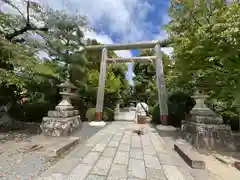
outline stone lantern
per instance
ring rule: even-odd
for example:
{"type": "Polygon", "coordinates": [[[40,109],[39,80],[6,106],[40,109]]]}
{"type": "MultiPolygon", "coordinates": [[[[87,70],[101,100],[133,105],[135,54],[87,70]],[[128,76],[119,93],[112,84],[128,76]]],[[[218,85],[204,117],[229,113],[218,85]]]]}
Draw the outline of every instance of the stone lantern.
{"type": "Polygon", "coordinates": [[[64,110],[73,109],[73,107],[70,101],[70,98],[76,96],[75,90],[76,92],[76,87],[72,84],[70,83],[69,79],[67,80],[63,83],[57,86],[60,88],[60,93],[59,93],[62,97],[62,101],[56,106],[56,110],[64,110]]]}
{"type": "Polygon", "coordinates": [[[184,134],[184,138],[193,144],[200,148],[223,148],[227,147],[234,148],[233,146],[231,133],[231,129],[228,125],[224,125],[222,117],[213,111],[205,105],[205,101],[208,97],[207,93],[206,95],[207,88],[204,83],[198,82],[195,87],[193,97],[196,102],[196,104],[193,108],[188,115],[185,120],[182,121],[182,125],[181,130],[184,134]]]}
{"type": "Polygon", "coordinates": [[[42,131],[43,134],[49,136],[67,136],[72,132],[77,129],[80,128],[81,124],[81,120],[80,118],[79,111],[74,109],[70,101],[70,98],[77,96],[75,92],[76,91],[76,87],[72,84],[70,82],[68,78],[65,82],[57,86],[60,88],[60,94],[62,98],[61,102],[55,107],[55,110],[52,110],[48,111],[48,116],[43,118],[43,119],[42,123],[40,127],[42,131]]]}

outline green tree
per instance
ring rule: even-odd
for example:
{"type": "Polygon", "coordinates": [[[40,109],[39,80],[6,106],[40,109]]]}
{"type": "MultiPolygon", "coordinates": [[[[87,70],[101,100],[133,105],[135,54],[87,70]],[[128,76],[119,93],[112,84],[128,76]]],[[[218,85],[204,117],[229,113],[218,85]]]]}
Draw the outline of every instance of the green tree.
{"type": "MultiPolygon", "coordinates": [[[[127,71],[127,66],[124,64],[108,64],[107,71],[107,75],[105,89],[104,102],[105,106],[108,106],[112,108],[115,107],[117,101],[123,97],[124,97],[129,86],[129,82],[126,80],[125,75],[127,71]]],[[[88,82],[86,82],[86,89],[85,93],[87,94],[87,99],[88,103],[90,98],[92,106],[95,106],[96,102],[97,89],[98,85],[98,81],[100,69],[101,51],[89,51],[87,53],[88,65],[87,63],[88,72],[87,70],[88,78],[92,76],[96,77],[94,84],[96,85],[94,85],[88,82]]],[[[115,58],[118,56],[112,51],[108,51],[108,57],[111,58],[115,58]]],[[[100,44],[95,40],[89,40],[89,44],[94,45],[100,44]]]]}
{"type": "MultiPolygon", "coordinates": [[[[139,63],[135,63],[134,66],[133,71],[135,75],[134,80],[134,96],[136,99],[140,97],[145,101],[151,106],[153,106],[157,101],[158,97],[157,93],[156,80],[156,67],[153,59],[153,62],[139,63]]],[[[163,60],[164,70],[165,80],[168,75],[170,61],[169,57],[165,54],[163,52],[163,60]]],[[[140,52],[139,56],[154,56],[154,50],[152,49],[147,49],[149,50],[144,50],[140,52]]]]}

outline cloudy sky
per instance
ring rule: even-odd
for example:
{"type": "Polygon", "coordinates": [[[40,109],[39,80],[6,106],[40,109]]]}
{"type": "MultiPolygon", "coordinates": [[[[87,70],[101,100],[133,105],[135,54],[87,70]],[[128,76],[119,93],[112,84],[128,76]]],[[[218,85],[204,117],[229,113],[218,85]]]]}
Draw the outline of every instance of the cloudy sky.
{"type": "MultiPolygon", "coordinates": [[[[85,35],[88,38],[93,38],[97,40],[102,43],[108,44],[117,43],[123,43],[140,41],[151,40],[161,40],[167,37],[167,34],[160,28],[165,24],[169,22],[168,12],[169,0],[35,0],[43,3],[47,3],[50,7],[57,9],[64,9],[70,13],[78,11],[77,12],[84,15],[88,18],[89,26],[95,29],[95,32],[86,32],[85,35]]],[[[131,57],[136,55],[139,51],[137,50],[133,50],[131,51],[120,51],[116,52],[119,56],[126,57],[131,57]]],[[[132,64],[129,64],[129,70],[127,74],[127,77],[130,81],[132,77],[132,64]]],[[[170,48],[163,48],[163,51],[168,54],[172,51],[170,48]]],[[[14,0],[19,2],[20,0],[14,0]]]]}

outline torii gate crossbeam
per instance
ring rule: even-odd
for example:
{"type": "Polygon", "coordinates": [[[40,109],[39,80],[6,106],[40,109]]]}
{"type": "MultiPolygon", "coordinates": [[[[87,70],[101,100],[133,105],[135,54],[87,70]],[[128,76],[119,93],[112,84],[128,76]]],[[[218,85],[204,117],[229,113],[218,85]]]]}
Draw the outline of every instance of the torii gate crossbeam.
{"type": "Polygon", "coordinates": [[[168,114],[167,97],[167,93],[165,85],[163,66],[161,47],[167,47],[168,43],[167,39],[166,41],[155,41],[141,42],[125,44],[119,44],[97,45],[87,46],[84,48],[88,51],[101,49],[102,51],[101,65],[100,70],[99,83],[97,95],[96,112],[96,119],[98,122],[102,120],[103,105],[104,99],[104,94],[106,75],[107,65],[108,63],[127,62],[143,62],[155,60],[156,68],[156,82],[158,89],[158,98],[160,110],[160,120],[163,125],[168,125],[168,114]],[[149,48],[154,48],[155,54],[155,56],[138,57],[128,58],[108,58],[107,51],[110,50],[118,50],[141,49],[147,49],[149,48]]]}

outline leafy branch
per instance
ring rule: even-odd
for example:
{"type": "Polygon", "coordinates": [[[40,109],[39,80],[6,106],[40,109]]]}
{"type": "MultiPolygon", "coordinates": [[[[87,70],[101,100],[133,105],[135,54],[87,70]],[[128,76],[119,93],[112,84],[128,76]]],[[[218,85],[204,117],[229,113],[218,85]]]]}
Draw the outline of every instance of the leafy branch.
{"type": "MultiPolygon", "coordinates": [[[[26,12],[27,12],[26,17],[25,17],[23,12],[9,0],[1,0],[5,3],[9,5],[20,13],[25,21],[25,25],[20,29],[19,30],[15,30],[13,33],[7,34],[4,35],[7,40],[12,41],[13,41],[14,38],[28,31],[48,31],[48,28],[46,27],[37,27],[32,24],[30,20],[30,7],[31,3],[35,3],[33,2],[27,1],[26,12]]],[[[17,40],[17,42],[21,42],[25,40],[22,39],[21,40],[17,40]]]]}

